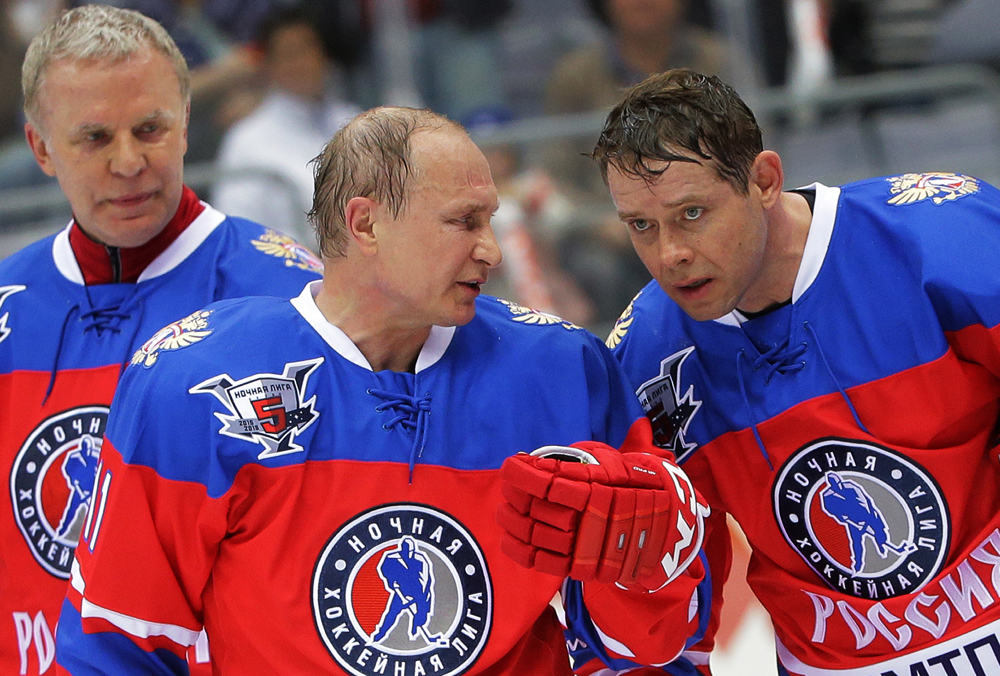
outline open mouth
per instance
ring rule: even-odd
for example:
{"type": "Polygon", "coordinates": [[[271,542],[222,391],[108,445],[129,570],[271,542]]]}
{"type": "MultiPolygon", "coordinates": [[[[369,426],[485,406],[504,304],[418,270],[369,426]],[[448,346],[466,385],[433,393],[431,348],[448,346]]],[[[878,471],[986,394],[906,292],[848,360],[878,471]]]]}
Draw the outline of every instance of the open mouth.
{"type": "Polygon", "coordinates": [[[712,280],[709,278],[704,278],[706,279],[701,279],[689,284],[679,286],[678,288],[688,291],[693,291],[698,289],[702,287],[706,284],[712,280]]]}

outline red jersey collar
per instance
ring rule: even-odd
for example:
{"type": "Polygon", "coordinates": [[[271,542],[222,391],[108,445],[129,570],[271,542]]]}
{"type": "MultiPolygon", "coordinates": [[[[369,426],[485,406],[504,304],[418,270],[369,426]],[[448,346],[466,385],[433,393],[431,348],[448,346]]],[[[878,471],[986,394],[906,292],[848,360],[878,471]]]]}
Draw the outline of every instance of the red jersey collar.
{"type": "Polygon", "coordinates": [[[135,283],[142,272],[159,255],[201,214],[205,207],[190,187],[184,186],[178,210],[163,230],[143,245],[131,248],[108,247],[91,239],[80,227],[75,217],[69,233],[70,244],[82,273],[86,285],[93,285],[124,282],[135,283]]]}

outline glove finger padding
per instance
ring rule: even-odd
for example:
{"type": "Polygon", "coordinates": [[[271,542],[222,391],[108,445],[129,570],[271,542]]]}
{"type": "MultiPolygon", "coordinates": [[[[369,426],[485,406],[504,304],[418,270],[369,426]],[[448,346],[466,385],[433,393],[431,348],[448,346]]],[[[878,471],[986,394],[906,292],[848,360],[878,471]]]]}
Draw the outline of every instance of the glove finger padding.
{"type": "Polygon", "coordinates": [[[599,442],[582,442],[571,447],[545,447],[536,452],[550,457],[522,454],[506,459],[501,470],[502,492],[509,504],[501,506],[496,519],[504,530],[503,550],[523,566],[584,581],[593,580],[658,589],[682,573],[700,552],[708,507],[680,468],[654,444],[647,420],[634,425],[620,451],[599,442]]]}

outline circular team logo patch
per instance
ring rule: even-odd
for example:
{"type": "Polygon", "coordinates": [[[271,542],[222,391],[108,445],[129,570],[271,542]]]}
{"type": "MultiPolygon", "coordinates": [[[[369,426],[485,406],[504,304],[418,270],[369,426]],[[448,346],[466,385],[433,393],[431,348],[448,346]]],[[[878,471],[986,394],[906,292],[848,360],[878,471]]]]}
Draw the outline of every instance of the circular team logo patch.
{"type": "Polygon", "coordinates": [[[357,676],[404,673],[449,676],[465,673],[478,659],[490,633],[493,611],[492,586],[482,549],[468,531],[449,515],[426,505],[394,504],[377,507],[361,514],[334,533],[317,561],[312,583],[312,601],[315,623],[325,646],[343,669],[357,676]]]}
{"type": "Polygon", "coordinates": [[[801,448],[785,462],[774,486],[773,500],[776,519],[787,541],[831,588],[858,598],[880,600],[916,591],[939,572],[949,547],[950,519],[940,488],[923,469],[896,451],[869,443],[842,439],[821,439],[801,448]]]}
{"type": "Polygon", "coordinates": [[[97,463],[108,415],[108,406],[87,406],[75,408],[51,417],[41,423],[27,438],[14,461],[11,477],[11,497],[16,522],[35,559],[46,571],[59,578],[68,579],[75,549],[81,532],[96,473],[97,463]]]}

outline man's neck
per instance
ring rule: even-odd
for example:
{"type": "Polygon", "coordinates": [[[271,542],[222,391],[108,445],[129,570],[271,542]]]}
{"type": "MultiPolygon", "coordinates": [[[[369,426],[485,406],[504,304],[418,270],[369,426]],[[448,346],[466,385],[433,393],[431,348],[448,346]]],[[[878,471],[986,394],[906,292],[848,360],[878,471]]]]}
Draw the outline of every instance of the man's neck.
{"type": "Polygon", "coordinates": [[[195,219],[204,210],[204,206],[192,190],[185,185],[178,209],[174,216],[155,237],[140,246],[127,248],[110,246],[93,239],[75,218],[69,234],[70,244],[87,286],[114,283],[134,283],[150,263],[158,257],[195,219]]]}
{"type": "Polygon", "coordinates": [[[349,260],[331,261],[327,259],[321,289],[315,300],[318,308],[327,320],[346,334],[364,356],[374,371],[414,372],[418,356],[430,334],[431,326],[413,327],[398,324],[384,310],[385,304],[368,298],[356,283],[348,281],[351,277],[349,260]]]}
{"type": "Polygon", "coordinates": [[[785,192],[780,195],[779,202],[768,213],[769,226],[765,268],[758,283],[744,297],[737,309],[746,315],[756,315],[773,307],[778,307],[790,301],[804,252],[812,218],[812,212],[806,198],[797,193],[785,192]]]}

